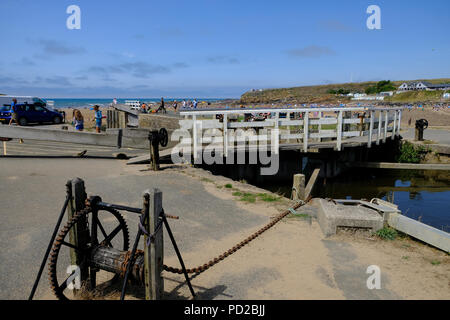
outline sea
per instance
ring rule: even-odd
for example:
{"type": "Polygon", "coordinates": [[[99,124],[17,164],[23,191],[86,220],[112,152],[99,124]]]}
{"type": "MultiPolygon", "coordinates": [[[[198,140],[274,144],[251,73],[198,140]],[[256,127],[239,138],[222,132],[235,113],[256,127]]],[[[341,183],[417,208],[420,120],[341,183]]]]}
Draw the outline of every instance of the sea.
{"type": "MultiPolygon", "coordinates": [[[[80,109],[93,107],[94,105],[98,105],[101,107],[106,107],[110,106],[113,102],[113,98],[106,98],[102,99],[98,98],[45,98],[48,102],[53,101],[54,105],[54,108],[60,109],[65,108],[75,108],[80,109]]],[[[159,103],[161,99],[159,98],[125,98],[121,99],[117,99],[117,104],[124,104],[128,100],[139,101],[143,103],[159,103]]],[[[197,98],[198,103],[205,102],[217,102],[225,99],[215,98],[197,98]]],[[[167,103],[173,102],[175,100],[179,102],[185,100],[194,100],[191,98],[180,98],[174,99],[168,98],[163,100],[167,103]]]]}

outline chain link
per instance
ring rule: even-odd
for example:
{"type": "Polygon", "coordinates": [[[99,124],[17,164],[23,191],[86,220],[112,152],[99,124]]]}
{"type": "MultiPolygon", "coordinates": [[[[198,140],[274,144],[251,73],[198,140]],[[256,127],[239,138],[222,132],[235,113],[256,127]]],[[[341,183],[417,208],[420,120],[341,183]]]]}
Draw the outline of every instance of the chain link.
{"type": "MultiPolygon", "coordinates": [[[[281,213],[275,217],[272,221],[242,241],[220,255],[214,258],[208,262],[202,265],[198,266],[194,268],[186,269],[186,273],[192,274],[194,273],[199,274],[207,270],[226,258],[234,253],[259,236],[263,233],[271,228],[289,214],[292,212],[288,210],[282,213],[281,213]]],[[[163,269],[168,272],[179,274],[183,274],[183,270],[179,268],[176,268],[165,265],[163,265],[163,269]]],[[[302,201],[298,201],[296,205],[292,209],[296,210],[304,205],[311,200],[311,196],[306,202],[302,201]]]]}

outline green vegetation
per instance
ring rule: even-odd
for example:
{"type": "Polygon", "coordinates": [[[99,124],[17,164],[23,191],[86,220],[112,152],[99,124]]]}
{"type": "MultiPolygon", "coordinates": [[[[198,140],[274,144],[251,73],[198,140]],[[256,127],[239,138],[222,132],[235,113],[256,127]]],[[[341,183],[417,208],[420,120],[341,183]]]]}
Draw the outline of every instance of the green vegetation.
{"type": "Polygon", "coordinates": [[[397,162],[402,163],[420,163],[424,158],[427,151],[423,146],[416,146],[410,142],[406,142],[401,145],[397,159],[397,162]]]}
{"type": "Polygon", "coordinates": [[[432,260],[431,263],[433,265],[439,265],[442,263],[440,261],[436,260],[432,260]]]}
{"type": "Polygon", "coordinates": [[[262,193],[257,194],[255,193],[237,191],[232,193],[233,196],[240,197],[240,199],[239,200],[244,202],[255,203],[257,199],[258,199],[265,202],[275,202],[280,200],[282,198],[279,196],[275,196],[270,194],[262,193]]]}
{"type": "Polygon", "coordinates": [[[215,182],[214,181],[208,178],[202,178],[201,181],[211,183],[215,182]]]}
{"type": "Polygon", "coordinates": [[[384,81],[380,81],[375,85],[371,86],[367,88],[366,87],[365,93],[368,94],[375,94],[388,91],[394,91],[398,88],[389,80],[382,80],[384,81]]]}
{"type": "Polygon", "coordinates": [[[382,239],[387,240],[393,240],[398,236],[397,231],[389,227],[384,227],[376,232],[376,235],[382,239]]]}
{"type": "Polygon", "coordinates": [[[402,259],[405,260],[409,260],[409,256],[403,256],[402,259]]]}
{"type": "Polygon", "coordinates": [[[233,187],[232,184],[227,184],[226,183],[225,188],[230,189],[234,188],[233,187]]]}
{"type": "MultiPolygon", "coordinates": [[[[446,79],[424,79],[401,81],[367,82],[323,85],[309,86],[287,88],[271,89],[260,91],[252,91],[244,93],[241,97],[240,103],[244,104],[263,103],[330,103],[349,102],[351,97],[339,96],[339,90],[343,94],[346,92],[365,92],[368,88],[373,87],[383,91],[392,91],[388,89],[393,87],[395,91],[403,82],[418,81],[426,81],[434,84],[441,83],[445,83],[450,81],[447,77],[446,79]]],[[[417,93],[420,96],[426,92],[431,92],[435,94],[426,93],[429,97],[430,101],[440,101],[443,91],[424,91],[422,92],[409,92],[395,95],[392,97],[386,97],[384,101],[401,102],[407,102],[424,101],[414,97],[417,93]],[[414,99],[412,101],[408,100],[410,98],[414,99]]]]}
{"type": "Polygon", "coordinates": [[[350,90],[342,88],[341,88],[337,90],[335,89],[329,89],[327,92],[327,93],[332,94],[340,94],[345,95],[350,93],[350,90]]]}
{"type": "Polygon", "coordinates": [[[424,102],[429,102],[440,101],[444,93],[449,91],[435,90],[437,91],[412,91],[400,93],[390,97],[385,97],[384,101],[393,102],[415,103],[424,102]]]}

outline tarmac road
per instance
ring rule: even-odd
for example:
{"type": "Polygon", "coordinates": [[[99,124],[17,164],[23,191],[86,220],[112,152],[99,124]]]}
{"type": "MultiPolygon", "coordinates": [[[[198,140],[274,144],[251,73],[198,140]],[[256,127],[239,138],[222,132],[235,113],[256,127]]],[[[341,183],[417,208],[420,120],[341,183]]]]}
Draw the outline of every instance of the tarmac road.
{"type": "MultiPolygon", "coordinates": [[[[180,216],[180,220],[170,222],[181,252],[192,249],[197,246],[202,247],[205,241],[212,239],[220,239],[230,233],[261,225],[268,221],[265,217],[241,210],[234,202],[217,198],[206,192],[200,181],[186,177],[181,180],[178,174],[169,172],[151,175],[145,174],[132,175],[123,173],[124,163],[118,160],[98,159],[0,158],[0,239],[2,246],[0,253],[0,299],[27,299],[44,253],[65,198],[65,182],[71,178],[79,177],[85,180],[88,195],[95,194],[101,195],[104,201],[137,207],[141,207],[142,194],[145,189],[160,188],[163,192],[163,200],[165,211],[169,214],[180,216]]],[[[35,298],[51,298],[47,277],[47,269],[45,269],[35,298]]],[[[125,215],[129,226],[131,239],[134,239],[137,228],[138,216],[131,213],[125,215]]],[[[169,241],[165,241],[165,256],[175,255],[169,241]]]]}

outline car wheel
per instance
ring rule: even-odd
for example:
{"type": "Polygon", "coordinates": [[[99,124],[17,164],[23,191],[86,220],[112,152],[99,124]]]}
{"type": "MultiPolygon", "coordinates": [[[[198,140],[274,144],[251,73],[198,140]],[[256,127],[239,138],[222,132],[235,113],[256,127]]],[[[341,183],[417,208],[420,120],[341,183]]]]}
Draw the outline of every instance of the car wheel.
{"type": "Polygon", "coordinates": [[[60,124],[61,122],[61,118],[57,116],[55,118],[54,116],[53,123],[56,124],[60,124]]]}
{"type": "Polygon", "coordinates": [[[19,125],[22,126],[27,126],[28,122],[26,118],[23,117],[19,119],[19,125]]]}

